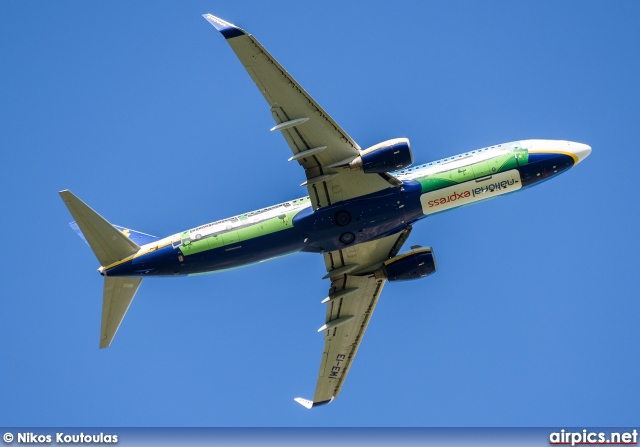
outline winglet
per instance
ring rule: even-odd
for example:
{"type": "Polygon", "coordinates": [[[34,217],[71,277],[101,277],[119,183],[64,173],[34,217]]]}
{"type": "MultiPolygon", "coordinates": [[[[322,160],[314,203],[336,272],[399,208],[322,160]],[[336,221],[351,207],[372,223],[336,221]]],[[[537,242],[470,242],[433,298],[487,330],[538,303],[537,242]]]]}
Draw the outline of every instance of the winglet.
{"type": "Polygon", "coordinates": [[[331,397],[331,399],[319,402],[314,402],[307,399],[302,398],[298,397],[299,398],[294,398],[295,401],[303,406],[308,409],[319,406],[331,403],[334,399],[334,397],[331,397]]]}
{"type": "Polygon", "coordinates": [[[303,406],[308,409],[311,409],[313,406],[313,401],[312,401],[299,397],[293,399],[295,401],[303,406]]]}
{"type": "Polygon", "coordinates": [[[210,14],[203,14],[203,17],[217,29],[227,39],[229,39],[247,34],[244,30],[224,20],[210,14]]]}

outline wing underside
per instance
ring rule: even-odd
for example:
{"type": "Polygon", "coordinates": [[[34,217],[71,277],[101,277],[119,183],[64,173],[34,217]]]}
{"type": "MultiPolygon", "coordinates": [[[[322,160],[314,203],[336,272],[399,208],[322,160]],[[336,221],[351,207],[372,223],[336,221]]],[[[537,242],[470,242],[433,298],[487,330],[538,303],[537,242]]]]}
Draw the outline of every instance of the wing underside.
{"type": "Polygon", "coordinates": [[[375,272],[384,261],[396,255],[411,231],[411,227],[400,233],[325,254],[325,264],[332,280],[328,296],[324,301],[327,305],[325,324],[318,330],[324,334],[325,340],[317,383],[313,401],[297,398],[296,401],[309,408],[331,402],[340,392],[370,320],[386,280],[382,277],[376,277],[375,272]],[[338,273],[344,269],[352,270],[348,273],[338,273]]]}
{"type": "Polygon", "coordinates": [[[270,54],[255,38],[243,30],[223,20],[206,13],[205,18],[222,33],[267,102],[276,125],[271,130],[281,132],[292,151],[291,161],[296,161],[304,168],[307,181],[302,184],[307,186],[312,205],[316,209],[342,201],[379,191],[392,186],[385,177],[377,174],[365,174],[360,171],[352,171],[347,168],[331,167],[352,160],[360,154],[360,147],[320,106],[270,54]]]}
{"type": "Polygon", "coordinates": [[[315,405],[329,402],[338,396],[347,375],[385,283],[385,279],[376,279],[374,275],[369,275],[361,277],[346,275],[332,283],[332,295],[342,291],[352,292],[351,294],[331,300],[327,303],[327,317],[323,332],[325,340],[314,398],[315,405]]]}

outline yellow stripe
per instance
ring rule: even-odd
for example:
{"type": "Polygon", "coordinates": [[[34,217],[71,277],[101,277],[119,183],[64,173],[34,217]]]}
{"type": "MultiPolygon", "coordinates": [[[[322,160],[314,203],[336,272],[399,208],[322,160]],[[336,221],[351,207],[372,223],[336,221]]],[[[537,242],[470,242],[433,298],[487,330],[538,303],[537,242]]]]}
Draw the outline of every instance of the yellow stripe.
{"type": "Polygon", "coordinates": [[[104,267],[104,271],[112,268],[149,253],[165,247],[171,244],[173,242],[171,241],[167,242],[162,245],[157,245],[142,252],[139,252],[126,258],[122,260],[104,267]]]}
{"type": "Polygon", "coordinates": [[[577,164],[579,160],[578,161],[578,157],[574,154],[570,152],[559,151],[555,150],[540,150],[536,149],[536,150],[531,149],[527,152],[532,153],[545,153],[560,154],[569,156],[573,158],[574,162],[574,164],[577,164]]]}

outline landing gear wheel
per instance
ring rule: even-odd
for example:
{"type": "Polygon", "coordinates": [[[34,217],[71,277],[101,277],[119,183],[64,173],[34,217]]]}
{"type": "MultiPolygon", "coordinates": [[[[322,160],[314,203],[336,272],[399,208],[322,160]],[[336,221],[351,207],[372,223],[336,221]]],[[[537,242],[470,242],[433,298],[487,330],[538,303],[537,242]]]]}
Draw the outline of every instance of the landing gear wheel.
{"type": "Polygon", "coordinates": [[[344,226],[348,225],[351,221],[351,216],[347,211],[343,210],[341,210],[336,213],[334,217],[334,222],[339,226],[344,226]]]}
{"type": "Polygon", "coordinates": [[[343,233],[339,238],[339,241],[345,245],[347,245],[355,241],[355,237],[354,233],[349,232],[345,232],[347,233],[343,233]]]}

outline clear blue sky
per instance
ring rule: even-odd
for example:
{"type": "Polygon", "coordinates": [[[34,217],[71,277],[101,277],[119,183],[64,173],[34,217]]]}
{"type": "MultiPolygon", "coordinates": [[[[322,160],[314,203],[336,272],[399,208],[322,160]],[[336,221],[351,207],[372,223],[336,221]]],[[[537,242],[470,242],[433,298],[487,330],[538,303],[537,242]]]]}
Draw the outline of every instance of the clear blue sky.
{"type": "Polygon", "coordinates": [[[2,357],[0,426],[632,426],[640,421],[640,376],[638,316],[640,311],[638,186],[640,105],[640,3],[635,1],[439,2],[215,2],[211,1],[57,2],[37,1],[0,3],[0,131],[3,159],[1,228],[7,242],[1,258],[0,353],[2,357]],[[527,138],[566,139],[590,144],[594,152],[585,162],[556,179],[520,193],[435,216],[417,225],[407,245],[433,246],[440,270],[423,281],[387,284],[338,401],[310,412],[293,402],[294,396],[312,397],[324,339],[315,330],[325,322],[322,301],[329,287],[320,255],[299,254],[239,270],[205,277],[145,280],[110,349],[98,350],[102,287],[95,256],[67,225],[72,219],[56,192],[69,188],[111,222],[160,236],[305,195],[303,170],[287,161],[290,151],[281,135],[267,131],[273,124],[267,105],[221,35],[200,16],[209,11],[251,32],[363,148],[393,137],[409,137],[418,163],[489,145],[527,138]]]}

